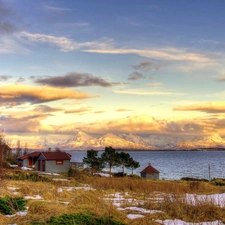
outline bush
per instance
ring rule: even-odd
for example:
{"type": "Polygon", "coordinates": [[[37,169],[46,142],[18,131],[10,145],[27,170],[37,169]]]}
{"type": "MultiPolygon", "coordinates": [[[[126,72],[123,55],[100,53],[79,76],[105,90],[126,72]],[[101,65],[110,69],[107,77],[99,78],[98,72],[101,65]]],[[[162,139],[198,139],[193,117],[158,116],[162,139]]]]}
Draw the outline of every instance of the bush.
{"type": "MultiPolygon", "coordinates": [[[[64,214],[60,216],[56,217],[51,217],[49,222],[46,224],[53,225],[78,225],[82,224],[89,225],[125,225],[125,224],[115,220],[111,217],[106,217],[108,216],[102,217],[94,217],[94,215],[90,213],[91,214],[76,213],[78,214],[64,214]]],[[[44,223],[32,222],[31,225],[41,225],[44,223]]]]}
{"type": "Polygon", "coordinates": [[[45,181],[47,182],[52,180],[49,177],[39,176],[39,174],[34,172],[28,172],[16,171],[15,173],[7,174],[6,173],[6,177],[7,179],[18,180],[25,180],[37,182],[35,181],[45,181]]]}
{"type": "Polygon", "coordinates": [[[123,177],[124,176],[125,178],[126,174],[125,172],[123,175],[123,172],[116,172],[118,173],[114,173],[113,176],[116,177],[123,177]]]}
{"type": "Polygon", "coordinates": [[[214,178],[211,183],[217,186],[225,186],[225,179],[219,178],[214,178]]]}
{"type": "Polygon", "coordinates": [[[5,198],[0,198],[0,212],[3,214],[10,215],[17,211],[20,211],[25,210],[25,206],[27,202],[28,201],[22,198],[15,198],[7,197],[5,198]]]}
{"type": "Polygon", "coordinates": [[[183,181],[201,181],[208,182],[210,181],[206,179],[194,178],[188,177],[184,177],[180,179],[183,181]]]}
{"type": "Polygon", "coordinates": [[[140,176],[135,174],[132,174],[127,176],[133,179],[141,179],[141,177],[140,176]]]}

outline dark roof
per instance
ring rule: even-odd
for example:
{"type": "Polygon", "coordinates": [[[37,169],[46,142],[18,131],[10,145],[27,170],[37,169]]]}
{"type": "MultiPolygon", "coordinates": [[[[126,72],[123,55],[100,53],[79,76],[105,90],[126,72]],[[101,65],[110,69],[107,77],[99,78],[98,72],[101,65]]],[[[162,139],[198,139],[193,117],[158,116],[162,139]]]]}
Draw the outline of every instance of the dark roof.
{"type": "Polygon", "coordinates": [[[12,150],[7,144],[4,143],[0,145],[6,149],[4,150],[12,150]]]}
{"type": "Polygon", "coordinates": [[[30,153],[18,158],[19,159],[25,160],[26,159],[30,157],[32,158],[37,157],[39,156],[41,152],[33,152],[31,153],[30,153]]]}
{"type": "Polygon", "coordinates": [[[139,173],[143,174],[141,173],[154,174],[159,174],[160,172],[156,169],[150,165],[146,167],[146,168],[139,173]]]}
{"type": "Polygon", "coordinates": [[[46,160],[69,160],[71,159],[71,155],[65,152],[41,152],[41,153],[44,157],[46,160]]]}

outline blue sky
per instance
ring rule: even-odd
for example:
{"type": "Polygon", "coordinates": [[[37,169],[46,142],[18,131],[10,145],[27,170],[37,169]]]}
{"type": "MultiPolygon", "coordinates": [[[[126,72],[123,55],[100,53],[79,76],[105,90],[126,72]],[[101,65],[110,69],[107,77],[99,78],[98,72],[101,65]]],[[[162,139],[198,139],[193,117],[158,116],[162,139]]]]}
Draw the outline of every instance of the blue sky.
{"type": "Polygon", "coordinates": [[[225,137],[225,104],[224,100],[225,94],[224,88],[225,76],[225,35],[223,27],[225,22],[225,1],[164,1],[142,0],[138,1],[126,0],[121,1],[97,0],[73,1],[51,0],[0,0],[0,104],[1,110],[0,123],[5,135],[13,140],[26,138],[31,140],[48,136],[66,137],[75,135],[79,131],[99,135],[110,132],[117,133],[130,132],[145,136],[153,134],[164,135],[207,135],[218,133],[225,137]]]}

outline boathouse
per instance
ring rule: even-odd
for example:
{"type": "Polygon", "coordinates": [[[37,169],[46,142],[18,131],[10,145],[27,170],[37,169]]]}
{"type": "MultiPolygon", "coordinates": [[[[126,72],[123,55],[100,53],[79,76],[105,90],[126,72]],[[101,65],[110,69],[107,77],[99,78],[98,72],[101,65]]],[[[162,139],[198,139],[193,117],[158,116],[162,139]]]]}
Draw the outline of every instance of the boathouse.
{"type": "Polygon", "coordinates": [[[150,162],[149,164],[145,169],[140,172],[142,178],[144,178],[154,180],[158,180],[159,178],[159,174],[160,172],[152,166],[151,166],[150,162]]]}

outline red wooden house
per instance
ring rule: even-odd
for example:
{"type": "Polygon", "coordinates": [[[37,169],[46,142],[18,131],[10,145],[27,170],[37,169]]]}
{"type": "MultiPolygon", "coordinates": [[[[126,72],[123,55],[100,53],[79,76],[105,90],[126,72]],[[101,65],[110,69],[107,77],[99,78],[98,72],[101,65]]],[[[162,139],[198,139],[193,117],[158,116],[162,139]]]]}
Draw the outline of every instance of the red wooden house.
{"type": "Polygon", "coordinates": [[[140,172],[141,173],[141,177],[149,179],[155,180],[159,179],[159,174],[160,172],[152,166],[151,166],[150,162],[149,164],[145,169],[140,172]]]}
{"type": "Polygon", "coordinates": [[[18,166],[21,167],[31,167],[38,171],[53,173],[55,173],[68,172],[70,165],[70,163],[71,155],[65,152],[33,152],[22,157],[18,158],[18,166]]]}

